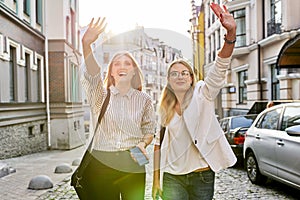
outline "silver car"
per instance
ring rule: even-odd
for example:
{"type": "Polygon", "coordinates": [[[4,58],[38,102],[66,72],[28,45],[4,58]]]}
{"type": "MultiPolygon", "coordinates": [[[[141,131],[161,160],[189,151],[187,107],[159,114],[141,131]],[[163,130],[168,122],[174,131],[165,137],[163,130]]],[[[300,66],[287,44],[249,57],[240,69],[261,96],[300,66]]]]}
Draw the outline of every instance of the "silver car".
{"type": "Polygon", "coordinates": [[[253,184],[262,184],[269,178],[276,180],[296,188],[300,190],[300,103],[287,103],[271,107],[261,112],[247,131],[243,149],[243,156],[245,160],[245,165],[248,177],[253,184]]]}

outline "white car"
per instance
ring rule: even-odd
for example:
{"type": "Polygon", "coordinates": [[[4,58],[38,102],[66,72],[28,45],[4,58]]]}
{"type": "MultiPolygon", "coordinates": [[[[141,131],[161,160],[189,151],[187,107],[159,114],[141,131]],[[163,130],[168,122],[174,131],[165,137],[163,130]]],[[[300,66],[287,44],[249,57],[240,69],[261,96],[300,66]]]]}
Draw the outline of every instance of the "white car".
{"type": "Polygon", "coordinates": [[[245,162],[245,166],[248,177],[253,184],[262,184],[269,178],[276,180],[296,188],[300,190],[300,103],[287,103],[274,106],[263,111],[259,114],[249,129],[247,130],[243,149],[243,155],[245,162]]]}

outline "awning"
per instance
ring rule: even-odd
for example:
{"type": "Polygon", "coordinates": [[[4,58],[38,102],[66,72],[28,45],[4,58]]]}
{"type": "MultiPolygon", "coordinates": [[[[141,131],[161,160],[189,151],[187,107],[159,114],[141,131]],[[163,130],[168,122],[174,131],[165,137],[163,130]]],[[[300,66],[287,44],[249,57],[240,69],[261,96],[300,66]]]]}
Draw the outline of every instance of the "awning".
{"type": "Polygon", "coordinates": [[[298,34],[298,35],[286,42],[282,48],[279,54],[279,57],[277,61],[277,66],[280,68],[300,68],[300,34],[298,34]]]}

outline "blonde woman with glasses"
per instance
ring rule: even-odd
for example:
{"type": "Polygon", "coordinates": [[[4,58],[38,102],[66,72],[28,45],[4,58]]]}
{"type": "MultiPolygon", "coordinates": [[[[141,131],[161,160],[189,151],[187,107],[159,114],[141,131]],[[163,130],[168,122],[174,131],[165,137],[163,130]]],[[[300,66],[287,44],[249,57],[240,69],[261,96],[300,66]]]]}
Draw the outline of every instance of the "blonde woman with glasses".
{"type": "Polygon", "coordinates": [[[227,141],[215,115],[214,101],[220,90],[224,86],[226,71],[230,63],[236,36],[236,24],[233,17],[228,11],[225,6],[222,8],[217,4],[212,3],[211,8],[219,18],[220,22],[227,32],[224,39],[225,41],[223,46],[216,58],[215,63],[211,68],[204,81],[196,82],[194,73],[191,65],[184,60],[177,60],[170,64],[168,71],[167,84],[162,93],[159,110],[161,120],[161,124],[165,127],[163,134],[158,137],[155,145],[153,182],[152,195],[155,200],[159,195],[165,200],[209,200],[213,198],[214,190],[214,186],[215,172],[234,165],[236,161],[236,157],[227,141]]]}

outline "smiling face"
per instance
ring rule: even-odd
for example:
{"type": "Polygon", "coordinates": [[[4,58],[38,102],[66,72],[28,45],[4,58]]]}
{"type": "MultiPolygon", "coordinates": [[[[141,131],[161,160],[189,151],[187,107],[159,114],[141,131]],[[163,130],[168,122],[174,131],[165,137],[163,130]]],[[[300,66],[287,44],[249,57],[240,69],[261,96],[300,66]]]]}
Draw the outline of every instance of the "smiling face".
{"type": "Polygon", "coordinates": [[[134,69],[135,68],[133,62],[130,57],[129,57],[125,55],[122,55],[118,56],[113,60],[111,68],[111,72],[110,74],[114,79],[116,84],[120,83],[118,82],[129,81],[129,83],[135,74],[134,71],[134,69]]]}
{"type": "Polygon", "coordinates": [[[169,84],[175,93],[180,92],[186,92],[191,86],[193,81],[190,70],[184,65],[181,63],[176,63],[172,65],[172,66],[169,70],[168,80],[169,84]]]}

